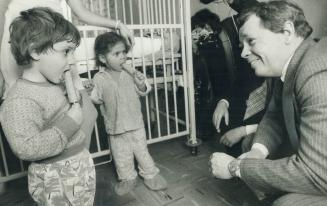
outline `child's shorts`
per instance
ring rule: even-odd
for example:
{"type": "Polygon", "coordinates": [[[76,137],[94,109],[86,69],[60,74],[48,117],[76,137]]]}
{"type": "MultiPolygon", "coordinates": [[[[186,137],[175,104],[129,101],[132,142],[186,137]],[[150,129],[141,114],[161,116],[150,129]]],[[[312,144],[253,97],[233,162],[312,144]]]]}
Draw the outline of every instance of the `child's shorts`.
{"type": "Polygon", "coordinates": [[[29,167],[28,172],[28,185],[29,191],[33,199],[40,205],[65,205],[80,206],[93,205],[95,193],[95,170],[92,158],[89,152],[85,149],[77,155],[61,161],[47,164],[32,163],[29,167]]]}

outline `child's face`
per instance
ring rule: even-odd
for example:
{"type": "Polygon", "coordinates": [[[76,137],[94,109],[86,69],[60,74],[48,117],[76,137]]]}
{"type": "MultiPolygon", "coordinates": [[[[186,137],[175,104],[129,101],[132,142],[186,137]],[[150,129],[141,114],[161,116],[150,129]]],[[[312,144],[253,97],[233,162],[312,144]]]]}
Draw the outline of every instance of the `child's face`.
{"type": "Polygon", "coordinates": [[[38,60],[34,63],[38,64],[38,71],[41,75],[40,76],[40,81],[42,81],[42,76],[46,82],[47,81],[57,84],[59,84],[63,79],[63,73],[68,70],[70,69],[70,65],[74,63],[74,59],[73,54],[75,48],[75,44],[67,41],[63,41],[54,44],[52,49],[44,53],[38,54],[38,60]]]}
{"type": "Polygon", "coordinates": [[[102,59],[103,63],[104,63],[108,66],[107,67],[116,71],[122,71],[123,67],[123,65],[126,61],[126,48],[124,43],[120,42],[116,44],[116,45],[112,47],[111,51],[106,54],[102,59]]]}

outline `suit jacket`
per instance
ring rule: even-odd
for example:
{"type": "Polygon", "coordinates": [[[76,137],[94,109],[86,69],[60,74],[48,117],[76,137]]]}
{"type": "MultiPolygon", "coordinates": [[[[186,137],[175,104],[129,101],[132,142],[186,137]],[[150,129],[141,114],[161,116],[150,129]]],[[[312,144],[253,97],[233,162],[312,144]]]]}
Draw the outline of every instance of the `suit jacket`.
{"type": "Polygon", "coordinates": [[[280,84],[275,86],[273,96],[266,113],[258,128],[254,142],[260,143],[266,146],[270,154],[274,154],[281,145],[290,140],[290,137],[298,139],[298,145],[294,145],[294,150],[291,156],[276,160],[269,160],[245,159],[241,161],[240,168],[242,179],[252,187],[269,192],[283,192],[311,194],[318,195],[327,194],[327,90],[327,38],[323,38],[318,43],[309,38],[302,42],[292,58],[287,70],[284,85],[280,84]]]}

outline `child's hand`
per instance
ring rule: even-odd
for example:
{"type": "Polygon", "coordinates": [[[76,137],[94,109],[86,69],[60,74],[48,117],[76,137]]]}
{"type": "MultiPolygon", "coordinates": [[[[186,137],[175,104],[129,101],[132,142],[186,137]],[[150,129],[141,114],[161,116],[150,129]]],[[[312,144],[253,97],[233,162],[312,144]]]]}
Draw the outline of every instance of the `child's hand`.
{"type": "Polygon", "coordinates": [[[74,103],[76,104],[73,104],[67,113],[67,115],[73,119],[78,125],[82,125],[81,124],[83,120],[83,116],[81,107],[79,103],[74,103]]]}
{"type": "Polygon", "coordinates": [[[94,87],[94,84],[92,80],[86,80],[82,82],[83,84],[83,86],[88,94],[90,95],[94,87]]]}
{"type": "Polygon", "coordinates": [[[134,81],[136,85],[141,91],[145,91],[146,89],[145,81],[145,77],[141,72],[135,71],[134,76],[134,81]]]}

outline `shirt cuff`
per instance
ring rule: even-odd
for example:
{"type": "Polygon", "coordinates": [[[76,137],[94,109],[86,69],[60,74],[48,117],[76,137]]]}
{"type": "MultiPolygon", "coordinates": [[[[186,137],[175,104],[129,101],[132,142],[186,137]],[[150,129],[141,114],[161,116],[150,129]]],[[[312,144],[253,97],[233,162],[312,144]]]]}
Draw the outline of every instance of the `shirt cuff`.
{"type": "Polygon", "coordinates": [[[247,125],[245,126],[246,134],[247,135],[254,133],[257,131],[258,124],[254,124],[250,125],[247,125]]]}
{"type": "Polygon", "coordinates": [[[222,102],[226,103],[228,109],[229,107],[229,102],[225,99],[221,99],[218,103],[222,102]]]}
{"type": "Polygon", "coordinates": [[[254,143],[251,149],[251,150],[254,149],[258,149],[259,150],[264,154],[265,158],[267,157],[269,153],[267,147],[262,144],[258,143],[254,143]]]}
{"type": "Polygon", "coordinates": [[[240,167],[238,170],[237,169],[235,173],[237,177],[241,178],[240,167]]]}
{"type": "Polygon", "coordinates": [[[240,169],[241,160],[238,160],[238,168],[235,172],[235,175],[240,178],[241,178],[241,174],[240,169]]]}

